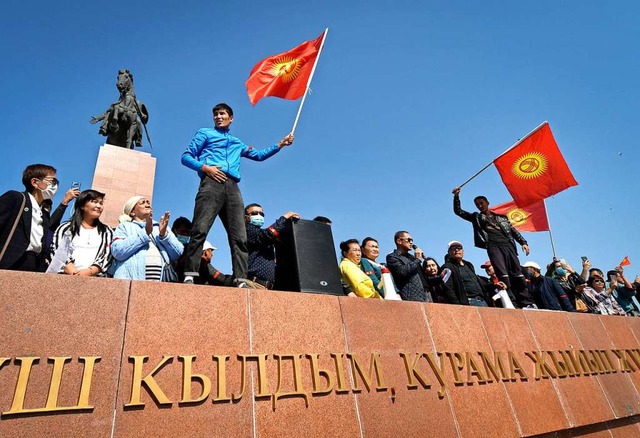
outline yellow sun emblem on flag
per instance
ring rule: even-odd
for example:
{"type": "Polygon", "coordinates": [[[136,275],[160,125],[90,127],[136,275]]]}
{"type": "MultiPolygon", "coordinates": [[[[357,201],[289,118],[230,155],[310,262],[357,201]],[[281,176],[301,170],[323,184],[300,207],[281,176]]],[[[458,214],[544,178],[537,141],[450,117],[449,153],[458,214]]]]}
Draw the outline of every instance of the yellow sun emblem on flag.
{"type": "Polygon", "coordinates": [[[302,64],[301,60],[297,58],[292,58],[288,56],[281,56],[272,61],[271,73],[276,77],[280,77],[282,81],[287,82],[291,82],[299,75],[302,64]]]}
{"type": "Polygon", "coordinates": [[[511,210],[507,213],[507,217],[513,226],[519,226],[524,225],[527,221],[529,215],[525,210],[518,208],[514,208],[516,209],[511,210]]]}
{"type": "Polygon", "coordinates": [[[538,152],[531,152],[523,155],[514,162],[512,169],[513,174],[518,177],[524,179],[531,179],[536,178],[543,174],[548,168],[548,162],[546,157],[542,154],[538,152]]]}

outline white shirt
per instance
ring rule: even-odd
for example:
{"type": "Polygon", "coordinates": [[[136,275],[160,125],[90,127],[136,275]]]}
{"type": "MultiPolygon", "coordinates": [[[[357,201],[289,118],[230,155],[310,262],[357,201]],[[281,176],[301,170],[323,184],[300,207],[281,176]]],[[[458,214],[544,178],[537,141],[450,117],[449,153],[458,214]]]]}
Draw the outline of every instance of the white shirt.
{"type": "Polygon", "coordinates": [[[85,228],[81,226],[79,231],[79,235],[75,236],[72,241],[74,249],[72,257],[75,260],[74,265],[79,270],[88,268],[95,262],[101,243],[101,237],[98,231],[97,227],[90,229],[85,228]]]}
{"type": "Polygon", "coordinates": [[[39,254],[42,250],[42,242],[44,234],[42,209],[33,195],[30,192],[28,195],[31,201],[32,211],[30,241],[26,251],[31,251],[39,254]]]}

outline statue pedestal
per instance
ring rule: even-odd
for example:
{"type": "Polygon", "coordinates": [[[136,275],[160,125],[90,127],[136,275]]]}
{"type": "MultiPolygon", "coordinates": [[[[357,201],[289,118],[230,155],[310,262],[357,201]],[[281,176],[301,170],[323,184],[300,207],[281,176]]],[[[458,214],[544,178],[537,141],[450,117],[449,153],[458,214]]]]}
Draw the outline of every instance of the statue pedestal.
{"type": "Polygon", "coordinates": [[[155,175],[156,159],[149,153],[141,152],[107,144],[100,147],[91,188],[106,194],[103,213],[101,217],[102,222],[112,227],[116,227],[118,223],[118,218],[121,214],[124,203],[131,197],[135,195],[140,195],[152,200],[155,175]]]}

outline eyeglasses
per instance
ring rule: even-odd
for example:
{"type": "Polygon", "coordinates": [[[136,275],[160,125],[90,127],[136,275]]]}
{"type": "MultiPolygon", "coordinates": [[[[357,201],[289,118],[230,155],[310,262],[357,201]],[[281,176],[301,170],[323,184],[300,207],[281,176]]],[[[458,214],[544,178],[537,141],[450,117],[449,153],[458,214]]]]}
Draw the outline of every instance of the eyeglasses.
{"type": "Polygon", "coordinates": [[[54,186],[58,186],[59,184],[59,180],[56,178],[55,178],[46,177],[39,180],[50,184],[54,186]]]}
{"type": "Polygon", "coordinates": [[[604,280],[599,278],[595,278],[593,281],[594,283],[598,282],[599,283],[604,283],[604,280]]]}
{"type": "Polygon", "coordinates": [[[254,212],[249,212],[248,215],[251,216],[255,216],[259,215],[263,217],[264,217],[264,212],[260,211],[252,211],[254,212]]]}
{"type": "Polygon", "coordinates": [[[459,251],[463,250],[463,247],[461,246],[451,246],[449,249],[449,250],[454,251],[459,251]]]}
{"type": "Polygon", "coordinates": [[[401,240],[409,242],[413,242],[413,239],[411,238],[405,238],[407,237],[401,239],[401,240]]]}

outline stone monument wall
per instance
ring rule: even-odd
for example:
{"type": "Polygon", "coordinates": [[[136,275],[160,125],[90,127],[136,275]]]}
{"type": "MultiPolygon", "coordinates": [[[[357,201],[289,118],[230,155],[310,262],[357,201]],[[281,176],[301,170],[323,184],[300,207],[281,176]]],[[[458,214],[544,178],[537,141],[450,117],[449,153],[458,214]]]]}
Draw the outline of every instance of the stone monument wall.
{"type": "Polygon", "coordinates": [[[562,437],[577,436],[640,437],[640,318],[603,316],[545,311],[528,311],[371,300],[288,292],[263,291],[0,271],[0,436],[83,436],[100,437],[161,436],[272,437],[276,436],[379,437],[429,436],[440,437],[511,437],[544,434],[562,437]]]}

